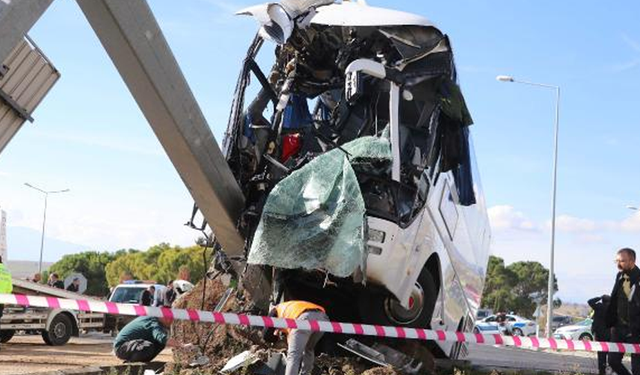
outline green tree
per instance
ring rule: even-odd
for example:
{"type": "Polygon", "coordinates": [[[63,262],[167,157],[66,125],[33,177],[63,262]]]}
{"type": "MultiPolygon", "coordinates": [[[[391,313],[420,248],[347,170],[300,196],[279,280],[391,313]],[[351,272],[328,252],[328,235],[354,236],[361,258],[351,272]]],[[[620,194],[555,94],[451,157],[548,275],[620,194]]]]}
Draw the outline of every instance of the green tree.
{"type": "Polygon", "coordinates": [[[503,259],[495,256],[490,256],[486,275],[482,301],[481,305],[485,308],[490,308],[496,311],[503,311],[509,309],[513,304],[513,295],[511,291],[512,286],[517,282],[517,276],[505,267],[503,259]]]}
{"type": "MultiPolygon", "coordinates": [[[[517,262],[505,267],[504,260],[498,257],[490,256],[481,305],[485,308],[490,308],[496,311],[515,311],[521,315],[529,317],[535,312],[536,304],[532,297],[536,296],[545,302],[547,298],[547,292],[549,271],[538,262],[526,261],[517,262]]],[[[559,289],[555,277],[555,292],[559,289]]]]}
{"type": "MultiPolygon", "coordinates": [[[[508,265],[507,269],[514,273],[517,277],[517,281],[513,288],[513,293],[516,298],[515,305],[517,309],[522,315],[531,316],[537,307],[532,297],[534,294],[542,301],[547,301],[548,297],[548,288],[549,270],[547,269],[538,262],[528,261],[521,261],[508,265]]],[[[554,275],[554,293],[558,291],[557,280],[554,275]]]]}
{"type": "Polygon", "coordinates": [[[154,246],[143,252],[131,252],[123,254],[108,265],[106,268],[107,279],[110,286],[114,286],[120,283],[123,275],[130,275],[133,279],[154,281],[165,284],[170,280],[179,278],[181,268],[191,270],[190,274],[198,279],[201,278],[208,264],[206,265],[202,256],[203,250],[200,246],[195,246],[184,248],[177,246],[173,247],[165,243],[154,246]]]}
{"type": "Polygon", "coordinates": [[[66,255],[59,261],[52,265],[48,270],[47,275],[55,272],[63,279],[74,273],[82,273],[88,281],[85,293],[89,295],[100,296],[105,296],[108,292],[105,269],[108,264],[114,260],[115,255],[107,252],[88,251],[82,253],[66,255]]]}

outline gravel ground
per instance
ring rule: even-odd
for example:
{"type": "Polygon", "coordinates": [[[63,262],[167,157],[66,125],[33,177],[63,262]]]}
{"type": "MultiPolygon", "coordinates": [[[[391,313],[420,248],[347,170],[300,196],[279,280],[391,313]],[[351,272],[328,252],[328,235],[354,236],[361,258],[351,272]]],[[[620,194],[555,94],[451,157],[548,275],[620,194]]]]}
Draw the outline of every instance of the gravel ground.
{"type": "MultiPolygon", "coordinates": [[[[19,374],[35,374],[49,371],[99,365],[115,365],[123,363],[112,354],[112,336],[97,333],[82,336],[78,338],[72,338],[65,346],[49,346],[45,344],[40,336],[16,336],[8,343],[2,345],[0,351],[0,375],[19,374]]],[[[167,362],[172,361],[171,349],[166,349],[155,360],[167,362]]]]}

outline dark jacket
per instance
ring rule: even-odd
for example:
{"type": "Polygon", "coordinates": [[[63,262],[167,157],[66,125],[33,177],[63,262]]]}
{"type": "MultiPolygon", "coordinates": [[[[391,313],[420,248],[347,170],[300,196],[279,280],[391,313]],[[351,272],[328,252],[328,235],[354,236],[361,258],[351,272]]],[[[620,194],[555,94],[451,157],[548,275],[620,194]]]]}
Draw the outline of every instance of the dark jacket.
{"type": "Polygon", "coordinates": [[[172,305],[175,300],[176,294],[174,289],[172,288],[166,288],[163,292],[162,306],[167,307],[171,307],[172,305]]]}
{"type": "Polygon", "coordinates": [[[50,283],[49,282],[49,286],[56,288],[63,289],[64,289],[64,282],[61,280],[57,280],[57,281],[50,283]]]}
{"type": "Polygon", "coordinates": [[[162,347],[166,345],[168,339],[167,330],[158,320],[157,318],[144,316],[145,317],[138,317],[126,325],[118,334],[114,342],[114,349],[117,349],[126,342],[134,340],[144,340],[152,342],[162,347]]]}
{"type": "Polygon", "coordinates": [[[597,340],[609,340],[609,331],[607,327],[607,312],[609,307],[610,301],[606,301],[601,297],[595,297],[588,301],[589,306],[594,310],[592,328],[592,332],[597,340]]]}
{"type": "Polygon", "coordinates": [[[65,289],[68,291],[74,292],[78,292],[79,291],[79,287],[76,285],[72,283],[65,289]]]}
{"type": "Polygon", "coordinates": [[[140,298],[140,304],[144,306],[151,306],[153,302],[153,296],[149,290],[144,290],[140,298]]]}
{"type": "MultiPolygon", "coordinates": [[[[629,328],[633,336],[640,336],[640,270],[637,266],[630,271],[629,275],[631,286],[631,296],[629,302],[629,328]]],[[[621,272],[617,274],[613,290],[611,294],[611,301],[607,312],[606,319],[607,327],[615,327],[618,322],[618,302],[619,294],[624,292],[622,289],[623,277],[623,273],[621,272]]]]}

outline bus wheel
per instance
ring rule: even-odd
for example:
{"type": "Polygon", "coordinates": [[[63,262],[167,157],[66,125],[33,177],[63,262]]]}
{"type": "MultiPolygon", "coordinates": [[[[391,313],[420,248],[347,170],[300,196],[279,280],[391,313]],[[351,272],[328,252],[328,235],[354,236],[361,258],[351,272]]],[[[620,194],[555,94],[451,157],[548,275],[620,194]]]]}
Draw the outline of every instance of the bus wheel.
{"type": "Polygon", "coordinates": [[[437,298],[437,291],[435,283],[432,276],[425,267],[421,272],[412,290],[409,302],[409,308],[407,309],[402,306],[397,299],[388,293],[380,293],[372,295],[365,292],[361,297],[359,305],[360,309],[360,314],[364,321],[384,325],[416,327],[424,328],[430,325],[437,298]]]}
{"type": "Polygon", "coordinates": [[[43,331],[42,334],[43,340],[49,345],[54,346],[58,346],[63,345],[67,343],[71,337],[73,329],[72,321],[67,315],[63,314],[57,314],[53,319],[51,323],[48,331],[43,331]]]}

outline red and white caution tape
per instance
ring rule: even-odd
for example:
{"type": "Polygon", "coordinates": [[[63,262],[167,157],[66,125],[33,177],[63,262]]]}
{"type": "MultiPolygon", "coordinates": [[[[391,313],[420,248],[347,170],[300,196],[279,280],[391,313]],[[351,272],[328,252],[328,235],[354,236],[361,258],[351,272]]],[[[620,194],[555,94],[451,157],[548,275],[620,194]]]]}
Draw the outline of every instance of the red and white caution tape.
{"type": "Polygon", "coordinates": [[[507,346],[525,348],[560,349],[576,351],[635,353],[640,354],[640,344],[634,344],[540,338],[532,337],[504,336],[496,334],[480,334],[413,328],[308,320],[298,320],[228,313],[220,313],[191,309],[174,309],[162,307],[155,307],[88,300],[77,300],[49,297],[6,294],[0,294],[0,304],[64,309],[117,315],[148,316],[178,320],[259,327],[271,327],[283,329],[296,329],[353,335],[360,335],[407,339],[411,339],[456,342],[464,342],[473,344],[507,346]]]}

